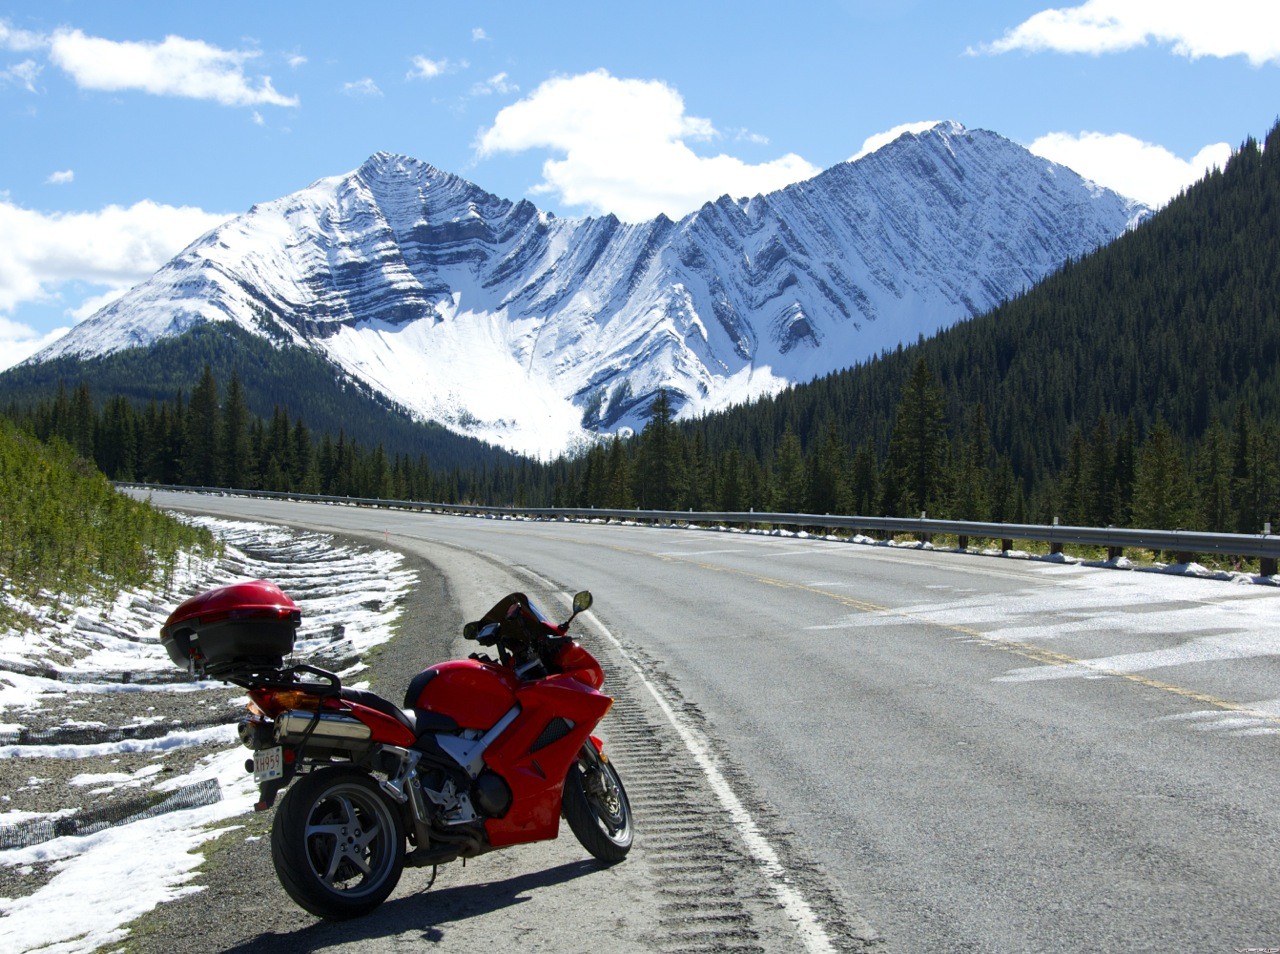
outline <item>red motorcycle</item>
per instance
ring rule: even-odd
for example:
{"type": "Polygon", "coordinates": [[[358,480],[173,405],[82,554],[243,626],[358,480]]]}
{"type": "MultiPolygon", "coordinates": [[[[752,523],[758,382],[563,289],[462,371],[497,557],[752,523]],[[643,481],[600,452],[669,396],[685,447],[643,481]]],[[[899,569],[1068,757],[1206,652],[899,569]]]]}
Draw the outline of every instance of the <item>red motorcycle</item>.
{"type": "Polygon", "coordinates": [[[592,732],[614,701],[600,692],[605,676],[596,658],[566,634],[573,618],[593,605],[590,592],[577,593],[569,621],[552,624],[523,593],[512,593],[464,630],[464,637],[497,650],[497,660],[480,654],[427,667],[409,683],[402,708],[368,690],[345,688],[336,674],[307,665],[285,665],[301,618],[298,608],[274,583],[255,581],[211,590],[181,603],[160,631],[172,660],[201,678],[219,678],[249,690],[248,714],[239,724],[240,738],[255,754],[246,765],[261,786],[257,810],[268,810],[291,781],[272,823],[272,856],[281,885],[301,907],[323,918],[340,919],[365,915],[389,897],[405,867],[434,866],[506,846],[556,838],[561,815],[590,854],[609,864],[623,860],[632,845],[632,814],[620,777],[592,732]]]}

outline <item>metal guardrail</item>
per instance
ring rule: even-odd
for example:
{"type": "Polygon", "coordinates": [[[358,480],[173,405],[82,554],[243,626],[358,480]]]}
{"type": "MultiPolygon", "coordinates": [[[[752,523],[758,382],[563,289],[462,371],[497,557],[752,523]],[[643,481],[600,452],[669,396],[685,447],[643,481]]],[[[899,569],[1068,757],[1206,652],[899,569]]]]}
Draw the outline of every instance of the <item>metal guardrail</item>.
{"type": "Polygon", "coordinates": [[[1280,535],[1268,532],[1252,535],[1192,531],[1085,527],[1058,525],[988,523],[932,519],[761,512],[715,512],[616,510],[580,508],[497,507],[221,488],[117,482],[116,486],[140,489],[196,492],[469,515],[532,517],[547,519],[597,519],[668,523],[712,523],[821,528],[883,534],[912,534],[926,540],[935,535],[955,535],[963,548],[969,539],[1001,540],[1003,550],[1012,550],[1014,539],[1048,543],[1055,554],[1066,544],[1107,547],[1111,558],[1118,557],[1125,549],[1137,548],[1170,552],[1187,557],[1205,553],[1260,558],[1263,576],[1275,576],[1280,555],[1280,535]]]}

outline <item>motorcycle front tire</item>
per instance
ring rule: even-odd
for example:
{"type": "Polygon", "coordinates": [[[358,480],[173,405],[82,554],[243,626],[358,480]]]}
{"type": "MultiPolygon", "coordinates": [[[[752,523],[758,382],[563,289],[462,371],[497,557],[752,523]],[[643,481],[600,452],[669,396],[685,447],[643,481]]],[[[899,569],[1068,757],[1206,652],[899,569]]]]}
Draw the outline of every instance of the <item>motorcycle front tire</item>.
{"type": "Polygon", "coordinates": [[[324,919],[339,920],[363,916],[381,904],[396,887],[404,867],[405,839],[400,813],[391,805],[374,780],[359,770],[334,766],[304,775],[289,789],[275,813],[271,841],[273,862],[282,887],[300,907],[324,919]]]}
{"type": "Polygon", "coordinates": [[[564,783],[562,806],[563,813],[577,839],[595,858],[608,863],[622,862],[630,850],[633,839],[632,813],[621,779],[611,763],[597,752],[593,744],[589,741],[584,744],[576,762],[570,767],[564,783]]]}

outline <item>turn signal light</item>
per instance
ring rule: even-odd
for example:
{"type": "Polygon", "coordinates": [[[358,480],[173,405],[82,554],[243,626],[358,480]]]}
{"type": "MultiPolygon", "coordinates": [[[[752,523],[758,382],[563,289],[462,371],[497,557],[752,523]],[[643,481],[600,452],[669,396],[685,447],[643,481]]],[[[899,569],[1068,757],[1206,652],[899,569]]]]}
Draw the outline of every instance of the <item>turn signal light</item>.
{"type": "Polygon", "coordinates": [[[264,701],[277,712],[299,709],[311,711],[319,710],[320,704],[320,698],[304,691],[296,690],[283,690],[274,692],[264,701]]]}

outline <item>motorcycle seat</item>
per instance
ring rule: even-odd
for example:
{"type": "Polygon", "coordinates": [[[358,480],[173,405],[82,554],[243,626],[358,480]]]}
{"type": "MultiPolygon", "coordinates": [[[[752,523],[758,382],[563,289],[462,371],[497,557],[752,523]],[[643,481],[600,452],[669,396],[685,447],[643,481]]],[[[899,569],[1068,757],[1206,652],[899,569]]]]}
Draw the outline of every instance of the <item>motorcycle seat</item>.
{"type": "Polygon", "coordinates": [[[425,709],[404,710],[369,690],[344,687],[339,691],[340,698],[359,704],[383,713],[397,720],[414,734],[415,740],[439,732],[456,730],[459,724],[451,717],[425,709]]]}

